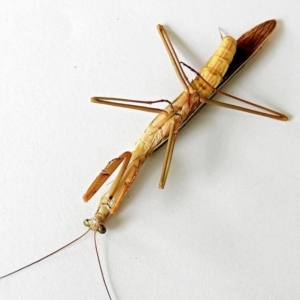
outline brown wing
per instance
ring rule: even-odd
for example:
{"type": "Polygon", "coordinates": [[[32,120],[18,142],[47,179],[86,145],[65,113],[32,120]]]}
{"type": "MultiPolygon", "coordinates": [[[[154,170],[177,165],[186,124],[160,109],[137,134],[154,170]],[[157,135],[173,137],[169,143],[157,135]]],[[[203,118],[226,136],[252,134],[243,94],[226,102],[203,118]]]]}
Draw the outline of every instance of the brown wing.
{"type": "MultiPolygon", "coordinates": [[[[244,67],[244,66],[254,55],[259,50],[276,27],[276,20],[272,19],[264,22],[256,26],[245,33],[237,40],[237,48],[236,53],[226,73],[217,88],[220,89],[239,71],[244,67]]],[[[180,129],[190,121],[194,116],[197,113],[207,104],[203,103],[181,126],[180,129]]],[[[214,93],[208,98],[211,99],[216,95],[214,93]]]]}
{"type": "Polygon", "coordinates": [[[237,50],[234,58],[230,66],[218,88],[222,87],[225,83],[243,67],[263,45],[274,30],[276,26],[276,20],[269,20],[256,26],[242,35],[237,41],[237,50]]]}

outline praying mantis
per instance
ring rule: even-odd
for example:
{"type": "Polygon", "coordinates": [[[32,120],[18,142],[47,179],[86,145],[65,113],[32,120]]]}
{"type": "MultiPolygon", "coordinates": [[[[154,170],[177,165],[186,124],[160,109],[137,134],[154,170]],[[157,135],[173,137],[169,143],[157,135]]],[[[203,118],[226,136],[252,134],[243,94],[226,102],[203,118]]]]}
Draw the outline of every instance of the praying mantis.
{"type": "MultiPolygon", "coordinates": [[[[184,89],[184,90],[178,97],[163,110],[154,108],[140,106],[131,103],[141,103],[141,101],[107,97],[94,97],[90,100],[95,103],[149,111],[159,115],[151,122],[142,135],[132,152],[127,151],[123,153],[118,157],[109,162],[103,170],[97,177],[91,185],[83,197],[84,201],[88,202],[117,168],[121,165],[120,171],[110,188],[102,197],[96,212],[94,218],[85,220],[84,224],[92,230],[104,234],[106,230],[103,224],[110,215],[116,213],[127,192],[133,183],[142,165],[147,157],[158,147],[167,140],[168,140],[159,186],[160,188],[164,188],[170,167],[172,156],[177,135],[180,128],[200,106],[205,103],[243,111],[276,119],[286,121],[287,117],[283,114],[236,97],[229,96],[237,100],[260,109],[259,111],[208,99],[216,89],[220,83],[234,57],[236,50],[236,42],[233,38],[228,36],[223,38],[221,44],[218,49],[199,73],[193,81],[189,82],[183,70],[169,38],[162,25],[157,25],[158,30],[172,63],[176,73],[184,89]]],[[[261,26],[265,31],[267,37],[272,32],[265,28],[272,28],[276,23],[274,20],[264,23],[252,29],[252,32],[258,32],[261,26]]]]}
{"type": "MultiPolygon", "coordinates": [[[[205,104],[209,104],[243,111],[279,120],[286,121],[287,117],[283,114],[236,97],[230,96],[237,100],[261,110],[256,110],[211,100],[214,95],[221,92],[215,89],[221,87],[232,78],[259,49],[273,31],[276,25],[276,20],[269,20],[255,27],[241,36],[237,41],[230,37],[223,37],[221,46],[191,83],[186,76],[169,38],[163,26],[158,24],[158,31],[166,48],[176,73],[182,85],[184,90],[172,103],[166,100],[151,101],[145,104],[152,104],[156,102],[167,102],[168,106],[164,109],[142,106],[143,101],[107,97],[93,97],[91,102],[96,103],[146,111],[158,114],[156,118],[151,122],[137,143],[133,151],[126,151],[116,158],[110,161],[96,178],[83,196],[85,202],[89,201],[114,172],[120,167],[118,174],[108,190],[102,197],[93,218],[84,220],[84,225],[88,227],[88,231],[84,235],[90,230],[101,233],[107,232],[104,224],[107,218],[117,212],[126,194],[135,180],[142,165],[147,157],[167,142],[166,152],[159,184],[159,188],[164,188],[170,168],[173,152],[178,132],[205,104]]],[[[83,235],[70,243],[78,241],[83,235]]],[[[105,283],[109,298],[111,298],[105,283]]]]}

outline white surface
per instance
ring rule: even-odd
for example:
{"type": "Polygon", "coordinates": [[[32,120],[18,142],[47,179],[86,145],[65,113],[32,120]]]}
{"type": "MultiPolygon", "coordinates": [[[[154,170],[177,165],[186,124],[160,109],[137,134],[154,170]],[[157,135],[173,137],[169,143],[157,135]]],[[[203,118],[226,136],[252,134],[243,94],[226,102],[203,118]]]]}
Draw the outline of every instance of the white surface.
{"type": "MultiPolygon", "coordinates": [[[[164,191],[157,189],[164,149],[149,158],[119,212],[107,222],[107,234],[98,237],[102,263],[113,299],[299,299],[300,264],[299,254],[300,196],[299,177],[300,130],[299,49],[299,1],[273,1],[179,1],[175,4],[165,4],[161,1],[60,1],[44,4],[39,1],[11,1],[1,5],[0,30],[1,43],[0,54],[1,77],[0,128],[1,143],[0,148],[0,210],[1,220],[0,275],[4,275],[53,251],[84,232],[83,219],[92,216],[101,193],[86,205],[80,198],[94,178],[109,160],[132,147],[154,115],[92,104],[88,100],[95,95],[146,99],[175,98],[181,89],[155,28],[158,23],[166,25],[181,59],[199,69],[219,45],[218,27],[236,37],[257,24],[272,18],[279,19],[278,28],[264,48],[228,86],[226,91],[288,114],[291,118],[287,123],[218,108],[205,108],[179,135],[169,177],[164,191]]],[[[28,269],[0,281],[0,299],[107,299],[96,262],[91,234],[66,250],[28,269]]]]}

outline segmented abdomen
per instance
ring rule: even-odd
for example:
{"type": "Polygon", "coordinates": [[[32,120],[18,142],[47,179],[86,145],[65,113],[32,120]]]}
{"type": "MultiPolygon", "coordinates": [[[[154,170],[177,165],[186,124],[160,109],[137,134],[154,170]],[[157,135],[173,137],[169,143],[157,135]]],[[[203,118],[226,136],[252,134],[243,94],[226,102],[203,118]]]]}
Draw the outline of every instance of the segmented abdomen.
{"type": "MultiPolygon", "coordinates": [[[[170,125],[170,120],[174,115],[175,112],[181,115],[181,121],[183,122],[198,108],[201,103],[198,96],[204,98],[208,98],[214,90],[198,76],[191,82],[192,89],[196,91],[198,95],[190,95],[183,91],[172,103],[172,107],[168,106],[164,109],[169,113],[160,113],[148,126],[138,142],[136,144],[133,154],[132,160],[152,152],[154,148],[167,138],[168,138],[170,125]]],[[[200,74],[211,86],[216,87],[218,86],[227,70],[235,54],[237,42],[231,37],[228,36],[224,37],[220,46],[202,69],[201,69],[200,74]]]]}
{"type": "MultiPolygon", "coordinates": [[[[223,37],[222,43],[200,72],[201,76],[214,87],[218,86],[226,72],[232,60],[236,50],[236,44],[237,44],[236,40],[229,36],[223,37]]],[[[208,98],[212,92],[212,90],[199,76],[195,76],[197,77],[192,81],[191,85],[196,88],[197,92],[204,98],[208,98]]]]}

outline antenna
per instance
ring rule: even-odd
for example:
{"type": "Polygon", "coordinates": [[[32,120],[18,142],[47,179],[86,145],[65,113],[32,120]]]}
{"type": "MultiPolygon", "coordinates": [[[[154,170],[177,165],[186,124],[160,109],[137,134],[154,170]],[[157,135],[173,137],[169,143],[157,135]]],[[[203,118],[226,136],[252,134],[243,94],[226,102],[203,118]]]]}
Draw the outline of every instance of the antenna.
{"type": "MultiPolygon", "coordinates": [[[[31,266],[42,261],[43,260],[50,257],[51,256],[66,248],[72,244],[76,242],[87,234],[90,230],[89,228],[86,232],[67,244],[60,248],[41,258],[27,265],[5,275],[0,277],[0,280],[4,278],[8,277],[14,274],[31,266]]],[[[99,253],[97,248],[96,239],[96,230],[94,233],[94,240],[95,248],[97,259],[101,274],[103,282],[105,286],[109,299],[112,300],[107,286],[102,268],[100,261],[100,258],[99,253]]]]}

